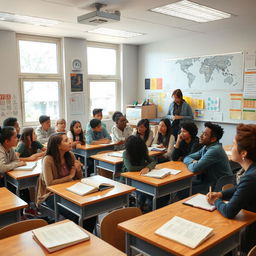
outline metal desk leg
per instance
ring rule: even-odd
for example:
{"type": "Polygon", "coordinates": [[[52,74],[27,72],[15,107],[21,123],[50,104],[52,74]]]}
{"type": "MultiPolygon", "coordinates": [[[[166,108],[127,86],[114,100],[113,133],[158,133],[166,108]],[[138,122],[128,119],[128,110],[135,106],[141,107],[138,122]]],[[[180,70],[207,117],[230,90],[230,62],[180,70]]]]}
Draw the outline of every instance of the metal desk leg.
{"type": "Polygon", "coordinates": [[[58,195],[54,194],[54,214],[55,222],[57,222],[59,217],[58,211],[57,196],[58,195]]]}
{"type": "Polygon", "coordinates": [[[156,210],[156,198],[157,197],[153,196],[152,205],[152,210],[156,210]]]}
{"type": "Polygon", "coordinates": [[[99,161],[95,159],[94,160],[94,175],[98,175],[98,168],[96,167],[99,163],[99,161]]]}
{"type": "Polygon", "coordinates": [[[83,227],[84,213],[84,209],[82,206],[80,209],[80,216],[78,222],[79,226],[83,227]]]}
{"type": "Polygon", "coordinates": [[[189,195],[190,197],[192,194],[192,177],[190,181],[189,195]]]}
{"type": "Polygon", "coordinates": [[[131,256],[132,251],[130,247],[130,236],[127,232],[125,235],[126,247],[126,254],[129,256],[131,256]]]}

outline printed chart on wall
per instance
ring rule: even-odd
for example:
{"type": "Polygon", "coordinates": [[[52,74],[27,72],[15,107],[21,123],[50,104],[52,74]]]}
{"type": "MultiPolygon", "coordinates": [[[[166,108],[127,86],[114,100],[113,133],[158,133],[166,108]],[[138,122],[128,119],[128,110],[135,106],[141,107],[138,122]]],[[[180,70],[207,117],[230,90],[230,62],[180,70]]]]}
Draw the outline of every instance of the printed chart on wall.
{"type": "Polygon", "coordinates": [[[18,112],[18,107],[17,96],[13,94],[0,94],[0,118],[1,124],[5,118],[12,116],[15,117],[18,117],[19,111],[18,112]]]}
{"type": "Polygon", "coordinates": [[[194,90],[205,91],[213,90],[236,91],[242,90],[243,86],[243,52],[234,53],[219,55],[215,55],[198,57],[178,59],[171,60],[167,60],[166,71],[165,80],[166,78],[166,83],[170,90],[177,88],[190,91],[194,90]]]}

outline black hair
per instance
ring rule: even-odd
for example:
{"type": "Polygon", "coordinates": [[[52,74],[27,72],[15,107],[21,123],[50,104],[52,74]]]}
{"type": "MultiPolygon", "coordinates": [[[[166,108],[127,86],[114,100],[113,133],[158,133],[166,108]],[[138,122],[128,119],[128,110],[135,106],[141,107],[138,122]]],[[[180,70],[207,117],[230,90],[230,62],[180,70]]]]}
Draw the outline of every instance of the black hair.
{"type": "Polygon", "coordinates": [[[90,125],[92,129],[93,129],[100,125],[101,123],[101,121],[97,119],[93,119],[90,121],[90,125]]]}
{"type": "Polygon", "coordinates": [[[41,115],[39,118],[39,123],[41,124],[49,120],[50,120],[50,116],[45,115],[41,115]]]}
{"type": "Polygon", "coordinates": [[[102,110],[104,109],[98,108],[94,109],[93,110],[92,112],[93,114],[94,117],[96,114],[102,113],[102,110]]]}
{"type": "MultiPolygon", "coordinates": [[[[150,131],[149,120],[147,119],[142,119],[137,123],[137,127],[140,127],[138,126],[143,125],[146,129],[145,134],[143,139],[145,143],[148,139],[150,131]]],[[[137,130],[136,135],[139,136],[140,136],[137,130]]]]}
{"type": "Polygon", "coordinates": [[[37,146],[34,142],[33,144],[33,140],[32,138],[34,129],[32,128],[26,128],[24,129],[23,129],[20,139],[25,145],[25,146],[28,151],[30,155],[32,155],[36,153],[37,153],[37,146]]]}
{"type": "Polygon", "coordinates": [[[114,112],[114,113],[112,117],[112,120],[116,123],[117,123],[120,117],[124,116],[122,112],[118,111],[114,112]]]}
{"type": "MultiPolygon", "coordinates": [[[[54,160],[54,162],[57,168],[58,174],[62,173],[61,172],[61,162],[59,150],[59,147],[58,147],[61,143],[63,136],[63,135],[67,135],[64,133],[55,133],[50,136],[47,144],[47,148],[46,155],[51,155],[54,160]]],[[[69,152],[65,152],[64,156],[65,162],[69,170],[73,167],[74,163],[74,161],[72,157],[70,152],[68,151],[69,152]]],[[[47,171],[46,169],[45,171],[47,171]]]]}
{"type": "Polygon", "coordinates": [[[5,119],[3,123],[4,128],[6,126],[13,126],[14,128],[16,121],[17,123],[17,118],[13,117],[8,117],[10,118],[5,119]]]}
{"type": "Polygon", "coordinates": [[[77,139],[74,137],[79,136],[79,140],[83,146],[85,143],[84,133],[82,127],[81,122],[77,120],[73,120],[70,125],[70,130],[73,136],[73,141],[74,141],[77,139]],[[75,135],[73,127],[74,127],[76,123],[79,123],[81,126],[81,130],[80,134],[76,135],[75,135]]]}
{"type": "Polygon", "coordinates": [[[162,119],[161,119],[159,123],[161,122],[165,122],[163,123],[165,124],[167,128],[166,135],[163,136],[162,134],[158,132],[158,137],[157,144],[162,144],[166,147],[168,147],[169,143],[170,136],[174,133],[173,132],[171,127],[171,123],[169,119],[165,118],[164,118],[162,119]]]}
{"type": "Polygon", "coordinates": [[[203,125],[207,128],[211,129],[211,138],[215,137],[217,140],[218,142],[221,139],[224,133],[224,131],[222,127],[216,124],[214,124],[210,122],[207,122],[203,125]]]}
{"type": "Polygon", "coordinates": [[[198,129],[195,123],[191,122],[185,122],[181,124],[181,128],[182,128],[189,132],[190,136],[193,138],[195,138],[198,132],[198,129]]]}
{"type": "Polygon", "coordinates": [[[151,161],[148,155],[148,149],[145,143],[142,139],[137,136],[132,135],[128,137],[125,143],[125,147],[128,160],[130,161],[132,165],[141,165],[143,161],[144,163],[145,161],[145,167],[147,162],[148,163],[151,162],[151,161]]]}
{"type": "Polygon", "coordinates": [[[6,126],[1,128],[0,126],[0,143],[3,144],[6,140],[10,140],[11,138],[14,134],[16,130],[15,129],[13,126],[6,126]]]}

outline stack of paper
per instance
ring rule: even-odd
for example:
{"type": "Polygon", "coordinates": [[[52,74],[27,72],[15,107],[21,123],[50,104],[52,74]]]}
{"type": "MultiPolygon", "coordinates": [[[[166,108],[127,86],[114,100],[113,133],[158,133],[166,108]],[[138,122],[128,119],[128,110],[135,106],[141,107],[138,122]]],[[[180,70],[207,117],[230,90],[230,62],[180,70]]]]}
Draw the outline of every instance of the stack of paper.
{"type": "Polygon", "coordinates": [[[191,248],[195,248],[204,241],[212,235],[213,235],[213,229],[206,226],[201,225],[176,216],[173,217],[173,218],[158,229],[154,232],[157,234],[164,237],[175,241],[191,248]]]}
{"type": "Polygon", "coordinates": [[[108,156],[118,157],[122,158],[123,154],[122,152],[111,152],[107,154],[109,155],[108,156]]]}
{"type": "Polygon", "coordinates": [[[37,165],[37,161],[32,161],[34,162],[26,162],[26,165],[14,168],[15,171],[22,171],[20,170],[25,171],[32,171],[37,165]]]}
{"type": "Polygon", "coordinates": [[[32,231],[34,239],[49,252],[53,252],[67,247],[76,244],[90,239],[90,237],[86,232],[86,231],[81,228],[74,223],[70,221],[68,222],[62,223],[54,225],[45,226],[34,230],[32,231]]]}
{"type": "Polygon", "coordinates": [[[163,168],[161,169],[154,169],[149,172],[146,174],[144,174],[144,176],[156,178],[163,178],[171,174],[174,175],[175,175],[181,172],[180,170],[171,169],[167,168],[163,168]]]}
{"type": "Polygon", "coordinates": [[[208,203],[206,195],[200,194],[198,194],[196,195],[184,202],[182,203],[184,204],[195,207],[210,211],[212,211],[216,209],[216,206],[214,205],[212,205],[208,203]]]}

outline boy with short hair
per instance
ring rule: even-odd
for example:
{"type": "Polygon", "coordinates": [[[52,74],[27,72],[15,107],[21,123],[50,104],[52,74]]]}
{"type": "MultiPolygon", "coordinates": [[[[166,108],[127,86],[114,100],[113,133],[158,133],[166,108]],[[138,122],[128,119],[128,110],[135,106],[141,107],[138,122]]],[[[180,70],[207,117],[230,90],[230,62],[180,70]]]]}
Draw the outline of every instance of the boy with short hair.
{"type": "Polygon", "coordinates": [[[37,127],[35,131],[37,136],[37,140],[42,144],[47,143],[50,136],[55,133],[54,127],[53,129],[51,126],[51,122],[50,117],[45,115],[41,115],[39,118],[39,120],[40,126],[37,127]]]}
{"type": "MultiPolygon", "coordinates": [[[[92,112],[93,116],[93,119],[97,119],[101,121],[102,120],[103,116],[102,111],[104,110],[101,108],[95,108],[95,110],[94,108],[92,112]]],[[[89,131],[87,130],[91,129],[90,122],[89,122],[86,127],[86,131],[89,131]]],[[[102,122],[101,122],[101,126],[106,129],[106,124],[102,122]]]]}

